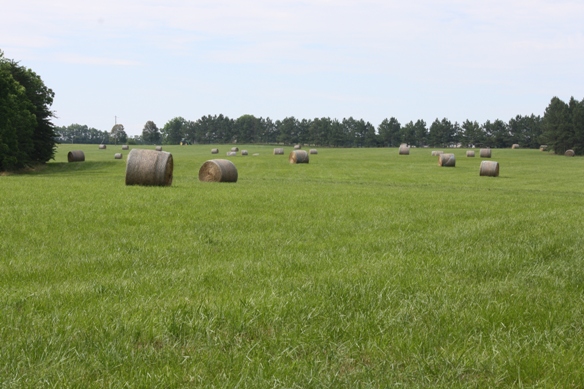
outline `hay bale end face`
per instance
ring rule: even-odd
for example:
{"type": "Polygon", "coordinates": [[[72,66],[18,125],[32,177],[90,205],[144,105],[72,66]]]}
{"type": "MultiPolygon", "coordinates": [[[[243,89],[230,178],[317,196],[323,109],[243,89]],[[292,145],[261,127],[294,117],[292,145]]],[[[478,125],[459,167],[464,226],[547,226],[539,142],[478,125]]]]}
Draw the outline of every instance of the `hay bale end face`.
{"type": "Polygon", "coordinates": [[[85,156],[83,151],[79,150],[73,150],[68,153],[68,162],[81,162],[85,161],[85,156]]]}
{"type": "Polygon", "coordinates": [[[499,163],[495,161],[482,161],[480,167],[480,176],[486,176],[495,177],[499,176],[499,163]]]}
{"type": "Polygon", "coordinates": [[[568,157],[572,157],[575,156],[575,152],[574,151],[570,149],[571,150],[565,150],[567,151],[563,154],[568,157]]]}
{"type": "Polygon", "coordinates": [[[480,153],[479,154],[481,158],[491,158],[491,149],[480,149],[480,153]]]}
{"type": "Polygon", "coordinates": [[[138,149],[132,149],[128,155],[126,169],[126,185],[161,186],[171,186],[173,177],[173,159],[171,154],[167,152],[159,152],[154,150],[138,149]]]}
{"type": "Polygon", "coordinates": [[[274,148],[273,153],[275,155],[284,155],[284,149],[282,148],[274,148]]]}
{"type": "Polygon", "coordinates": [[[105,149],[108,147],[104,144],[100,144],[99,147],[99,149],[105,149]]]}
{"type": "Polygon", "coordinates": [[[513,144],[512,147],[512,149],[516,149],[520,148],[520,145],[518,144],[513,144]]]}
{"type": "Polygon", "coordinates": [[[298,145],[294,145],[293,149],[295,150],[299,150],[301,149],[301,145],[297,144],[298,145]]]}
{"type": "Polygon", "coordinates": [[[438,161],[439,166],[446,167],[455,167],[455,155],[446,153],[447,154],[441,154],[439,157],[439,163],[438,161]]]}
{"type": "Polygon", "coordinates": [[[238,179],[238,174],[237,170],[235,166],[231,161],[223,159],[215,159],[206,161],[201,167],[199,171],[199,180],[203,182],[231,182],[235,183],[238,179]]]}
{"type": "Polygon", "coordinates": [[[310,149],[309,152],[309,154],[318,154],[318,150],[316,149],[310,149]]]}
{"type": "Polygon", "coordinates": [[[214,148],[212,149],[211,150],[211,154],[217,154],[219,153],[219,149],[218,148],[214,148]]]}
{"type": "Polygon", "coordinates": [[[232,147],[231,150],[233,152],[238,152],[239,150],[239,148],[237,147],[232,147]]]}
{"type": "Polygon", "coordinates": [[[122,154],[120,153],[115,153],[114,156],[115,159],[122,159],[122,154]]]}
{"type": "Polygon", "coordinates": [[[122,150],[129,150],[129,146],[127,145],[122,145],[122,150]]]}
{"type": "Polygon", "coordinates": [[[471,150],[468,150],[466,153],[466,157],[475,157],[475,152],[471,150]]]}
{"type": "Polygon", "coordinates": [[[289,157],[289,161],[291,164],[308,163],[309,163],[309,154],[304,150],[294,150],[290,153],[289,157]]]}
{"type": "Polygon", "coordinates": [[[248,151],[246,150],[242,150],[241,153],[242,156],[246,156],[248,155],[248,151]]]}
{"type": "Polygon", "coordinates": [[[162,146],[156,146],[155,149],[155,151],[162,151],[162,146]]]}
{"type": "Polygon", "coordinates": [[[444,151],[432,151],[431,154],[431,156],[438,156],[444,153],[442,152],[444,151]]]}
{"type": "Polygon", "coordinates": [[[410,149],[407,145],[403,144],[399,147],[399,155],[409,155],[410,151],[410,149]]]}

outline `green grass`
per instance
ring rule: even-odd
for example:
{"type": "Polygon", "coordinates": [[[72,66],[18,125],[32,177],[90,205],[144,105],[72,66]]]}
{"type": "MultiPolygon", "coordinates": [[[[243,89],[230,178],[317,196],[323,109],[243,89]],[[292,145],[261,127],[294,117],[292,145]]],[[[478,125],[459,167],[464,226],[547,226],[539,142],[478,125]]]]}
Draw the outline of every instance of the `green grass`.
{"type": "Polygon", "coordinates": [[[100,151],[96,145],[60,145],[55,161],[36,173],[0,176],[0,388],[202,387],[297,388],[321,387],[372,388],[387,387],[479,388],[492,387],[584,387],[584,159],[555,156],[533,150],[493,150],[493,160],[500,162],[500,178],[478,177],[480,158],[465,158],[465,150],[456,150],[456,168],[440,168],[428,149],[412,149],[409,156],[399,156],[397,149],[320,149],[307,165],[289,165],[286,156],[272,156],[272,147],[247,145],[250,156],[230,157],[240,172],[237,184],[199,183],[198,168],[212,156],[209,149],[219,147],[222,159],[228,146],[164,146],[174,157],[174,179],[172,187],[125,187],[125,162],[112,158],[119,146],[100,151]],[[66,163],[68,150],[84,149],[86,163],[66,163]]]}

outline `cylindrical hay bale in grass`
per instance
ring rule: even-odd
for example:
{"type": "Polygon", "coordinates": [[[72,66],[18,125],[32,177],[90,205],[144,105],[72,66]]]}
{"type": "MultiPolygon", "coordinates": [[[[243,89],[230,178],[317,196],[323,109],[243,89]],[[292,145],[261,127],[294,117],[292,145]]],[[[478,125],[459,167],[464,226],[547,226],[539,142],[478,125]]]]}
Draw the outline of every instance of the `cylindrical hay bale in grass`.
{"type": "Polygon", "coordinates": [[[120,153],[115,153],[114,156],[115,159],[122,159],[122,154],[120,153]]]}
{"type": "Polygon", "coordinates": [[[403,144],[399,147],[399,155],[409,155],[410,149],[407,145],[403,144]]]}
{"type": "Polygon", "coordinates": [[[282,148],[274,148],[273,153],[275,155],[284,155],[284,149],[282,148]]]}
{"type": "Polygon", "coordinates": [[[298,145],[294,145],[293,149],[295,150],[299,150],[301,149],[301,145],[297,144],[298,145]]]}
{"type": "Polygon", "coordinates": [[[294,150],[290,153],[289,158],[289,162],[292,164],[305,163],[309,163],[309,154],[304,150],[294,150]]]}
{"type": "Polygon", "coordinates": [[[68,152],[68,162],[80,162],[85,161],[85,156],[83,151],[79,150],[75,150],[68,152]]]}
{"type": "Polygon", "coordinates": [[[481,161],[480,170],[480,176],[486,176],[495,177],[499,176],[499,163],[495,161],[481,161]]]}
{"type": "Polygon", "coordinates": [[[212,149],[211,150],[211,154],[217,154],[219,153],[219,149],[218,148],[214,148],[212,149]]]}
{"type": "Polygon", "coordinates": [[[439,155],[439,166],[446,167],[455,167],[455,155],[453,154],[446,153],[444,154],[439,155]]]}
{"type": "Polygon", "coordinates": [[[571,150],[566,150],[565,154],[563,155],[570,157],[572,157],[576,154],[575,153],[574,151],[570,149],[571,150]]]}
{"type": "Polygon", "coordinates": [[[546,145],[540,145],[540,146],[539,150],[543,152],[543,151],[547,151],[548,146],[546,145]]]}
{"type": "Polygon", "coordinates": [[[129,146],[127,145],[122,145],[122,150],[128,150],[129,148],[129,146]]]}
{"type": "Polygon", "coordinates": [[[231,150],[233,152],[238,152],[239,150],[239,148],[237,147],[232,147],[231,150]]]}
{"type": "Polygon", "coordinates": [[[431,154],[431,156],[438,156],[444,153],[442,152],[444,151],[432,151],[431,154]]]}
{"type": "Polygon", "coordinates": [[[100,144],[99,147],[99,149],[106,149],[106,145],[104,144],[100,144]]]}
{"type": "Polygon", "coordinates": [[[520,145],[518,144],[513,144],[512,147],[512,149],[516,149],[520,148],[520,145]]]}
{"type": "Polygon", "coordinates": [[[142,149],[132,149],[127,156],[126,175],[126,185],[162,186],[171,186],[173,177],[173,158],[171,154],[167,152],[142,149]]]}
{"type": "Polygon", "coordinates": [[[466,151],[466,157],[475,157],[475,152],[471,150],[467,150],[469,151],[466,151]]]}
{"type": "Polygon", "coordinates": [[[205,182],[237,182],[238,177],[238,173],[236,167],[231,161],[223,159],[215,159],[206,161],[201,167],[199,171],[199,180],[205,182]]]}
{"type": "Polygon", "coordinates": [[[236,156],[237,154],[237,153],[233,151],[230,151],[226,153],[226,156],[236,156]]]}
{"type": "Polygon", "coordinates": [[[248,151],[246,150],[242,150],[241,153],[242,156],[246,156],[248,155],[248,151]]]}
{"type": "Polygon", "coordinates": [[[162,151],[162,146],[156,146],[155,149],[155,151],[162,151]]]}
{"type": "Polygon", "coordinates": [[[480,149],[480,154],[479,154],[481,158],[491,158],[491,149],[487,149],[489,148],[485,149],[480,149]]]}
{"type": "Polygon", "coordinates": [[[309,154],[318,154],[318,153],[317,149],[310,149],[309,152],[309,154]]]}

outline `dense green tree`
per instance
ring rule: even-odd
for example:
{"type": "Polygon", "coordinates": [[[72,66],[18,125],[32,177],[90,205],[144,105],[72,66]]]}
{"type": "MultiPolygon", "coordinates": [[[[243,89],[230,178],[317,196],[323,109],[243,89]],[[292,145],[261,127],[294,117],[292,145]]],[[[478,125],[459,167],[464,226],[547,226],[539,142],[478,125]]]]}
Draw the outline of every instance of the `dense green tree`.
{"type": "Polygon", "coordinates": [[[378,132],[381,145],[385,147],[398,147],[402,143],[401,138],[401,125],[397,119],[393,117],[389,119],[384,119],[378,127],[378,132]]]}
{"type": "Polygon", "coordinates": [[[161,131],[162,136],[162,140],[164,144],[173,144],[178,145],[185,136],[185,133],[187,122],[188,121],[181,117],[175,117],[166,123],[161,131]]]}
{"type": "Polygon", "coordinates": [[[110,141],[117,145],[119,143],[126,143],[128,137],[123,125],[121,124],[115,124],[112,128],[110,132],[110,141]]]}
{"type": "Polygon", "coordinates": [[[30,69],[20,66],[17,62],[5,58],[3,52],[0,50],[0,170],[11,170],[38,163],[44,163],[53,158],[56,150],[56,135],[54,126],[52,122],[53,114],[50,110],[54,96],[54,92],[46,86],[40,77],[30,69]]]}
{"type": "Polygon", "coordinates": [[[572,148],[576,154],[580,155],[584,155],[584,100],[579,102],[572,97],[568,103],[571,117],[572,127],[573,132],[574,136],[574,140],[572,148]]]}
{"type": "Polygon", "coordinates": [[[295,117],[287,117],[280,121],[279,120],[275,123],[278,130],[278,137],[277,141],[281,143],[288,144],[293,144],[298,143],[298,122],[295,117]]]}
{"type": "Polygon", "coordinates": [[[518,115],[514,118],[510,119],[508,125],[512,143],[514,144],[518,144],[522,147],[529,148],[537,148],[541,145],[539,141],[543,130],[543,121],[541,117],[533,115],[529,116],[524,116],[518,115]]]}
{"type": "Polygon", "coordinates": [[[440,147],[449,147],[457,143],[458,125],[453,125],[448,119],[444,118],[442,120],[436,119],[430,127],[428,137],[428,141],[430,145],[440,147]]]}
{"type": "Polygon", "coordinates": [[[256,143],[258,139],[260,134],[263,132],[261,120],[252,115],[247,114],[241,116],[235,120],[234,127],[234,137],[233,142],[242,143],[256,143]]]}
{"type": "Polygon", "coordinates": [[[479,123],[475,121],[471,121],[467,119],[463,123],[461,127],[459,138],[459,142],[461,142],[463,147],[482,147],[484,140],[484,134],[481,127],[479,123]]]}
{"type": "Polygon", "coordinates": [[[407,123],[400,129],[401,137],[401,142],[406,144],[409,145],[415,145],[416,141],[416,130],[415,125],[413,121],[411,121],[407,123]]]}

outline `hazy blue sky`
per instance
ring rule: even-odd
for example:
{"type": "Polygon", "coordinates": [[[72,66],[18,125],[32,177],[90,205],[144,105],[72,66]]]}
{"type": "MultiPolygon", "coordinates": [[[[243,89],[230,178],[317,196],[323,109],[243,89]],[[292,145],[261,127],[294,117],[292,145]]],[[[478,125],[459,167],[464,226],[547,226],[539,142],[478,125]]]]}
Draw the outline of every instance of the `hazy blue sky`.
{"type": "Polygon", "coordinates": [[[452,121],[509,119],[517,115],[542,114],[552,97],[584,99],[584,1],[542,0],[411,0],[407,1],[345,0],[282,1],[258,0],[241,1],[229,0],[96,0],[1,0],[0,47],[7,56],[34,70],[55,93],[56,125],[83,124],[109,132],[117,116],[130,135],[140,134],[145,122],[152,119],[160,128],[176,115],[192,121],[204,115],[224,114],[234,119],[244,114],[281,119],[288,116],[306,119],[320,117],[364,119],[376,126],[385,118],[396,117],[402,124],[422,118],[428,123],[446,117],[452,121]]]}

